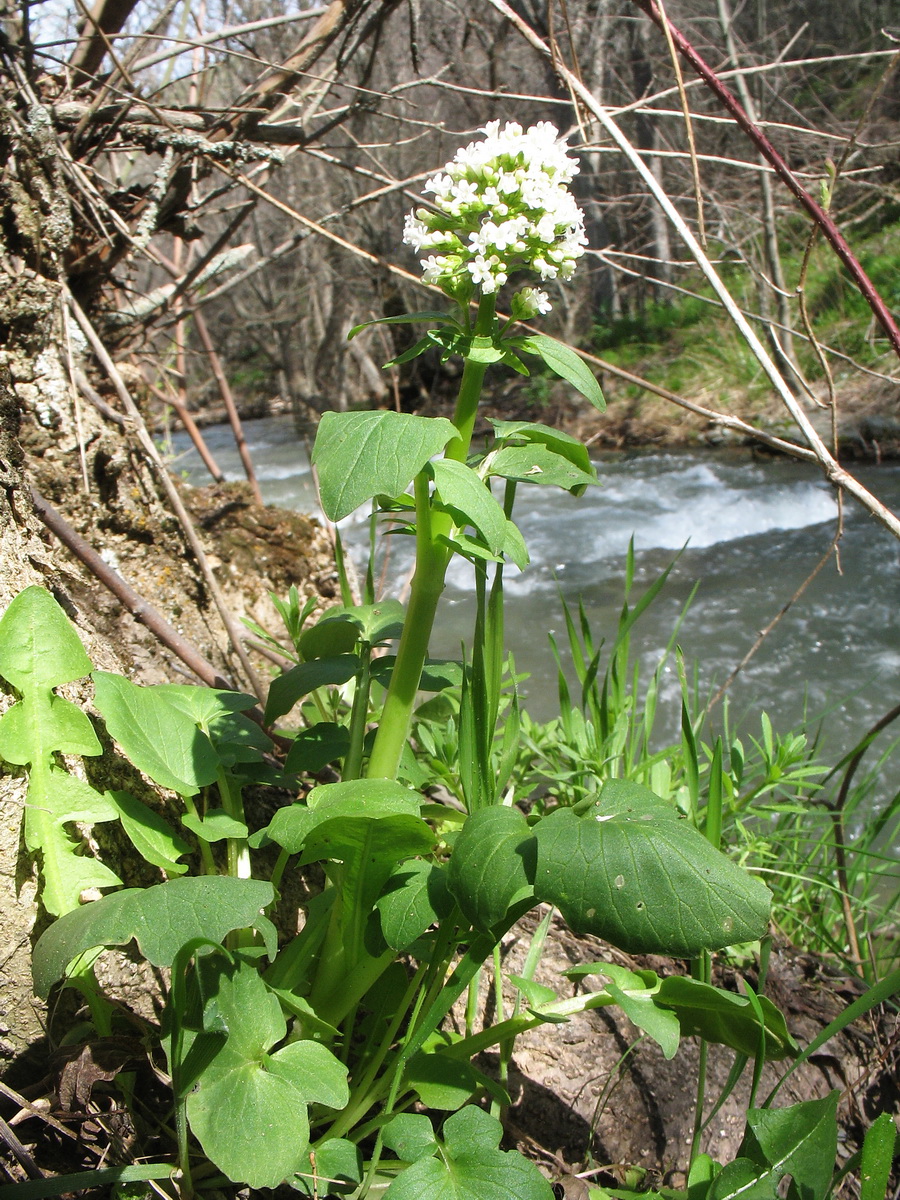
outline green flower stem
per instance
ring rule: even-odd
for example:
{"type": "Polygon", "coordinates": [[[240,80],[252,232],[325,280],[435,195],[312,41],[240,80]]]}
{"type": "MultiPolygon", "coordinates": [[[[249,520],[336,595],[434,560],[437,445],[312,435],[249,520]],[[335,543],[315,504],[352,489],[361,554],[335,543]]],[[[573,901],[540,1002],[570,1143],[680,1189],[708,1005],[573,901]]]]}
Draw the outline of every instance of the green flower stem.
{"type": "MultiPolygon", "coordinates": [[[[452,553],[442,540],[449,536],[453,523],[450,515],[431,509],[428,475],[423,472],[415,479],[416,526],[416,567],[411,586],[410,601],[390,683],[367,771],[368,778],[396,778],[428,649],[438,603],[444,587],[445,572],[452,553]]],[[[464,463],[468,454],[487,365],[466,359],[453,421],[459,433],[447,446],[444,457],[464,463]]],[[[474,330],[475,336],[491,336],[494,324],[495,300],[494,295],[482,295],[474,330]]]]}

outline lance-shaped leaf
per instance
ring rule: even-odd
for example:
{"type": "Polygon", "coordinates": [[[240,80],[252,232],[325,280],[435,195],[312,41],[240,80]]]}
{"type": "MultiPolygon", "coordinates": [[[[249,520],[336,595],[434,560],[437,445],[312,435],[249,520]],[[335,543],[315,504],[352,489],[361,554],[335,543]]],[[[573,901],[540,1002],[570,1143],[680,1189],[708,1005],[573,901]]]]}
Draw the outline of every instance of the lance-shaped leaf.
{"type": "Polygon", "coordinates": [[[221,943],[231,930],[254,926],[261,912],[274,898],[274,890],[269,882],[218,876],[207,876],[196,878],[180,878],[147,888],[120,891],[65,914],[45,931],[35,946],[32,963],[35,990],[45,998],[53,984],[63,978],[67,964],[80,953],[99,946],[124,945],[135,938],[143,956],[156,966],[171,966],[181,947],[200,937],[221,943]]]}
{"type": "Polygon", "coordinates": [[[574,932],[597,935],[627,951],[694,957],[702,951],[759,938],[767,929],[771,900],[769,889],[716,850],[668,804],[642,786],[625,781],[607,781],[596,800],[586,810],[558,809],[540,821],[533,832],[539,848],[534,890],[539,899],[557,905],[574,932]]]}
{"type": "Polygon", "coordinates": [[[545,335],[539,334],[510,340],[519,349],[527,353],[536,354],[556,374],[571,384],[600,411],[605,411],[606,405],[601,389],[593,374],[582,359],[572,348],[545,335]]]}
{"type": "Polygon", "coordinates": [[[393,497],[403,492],[430,459],[440,452],[457,434],[455,426],[445,418],[426,418],[408,414],[384,411],[377,412],[343,413],[325,412],[320,421],[312,458],[318,469],[321,501],[326,517],[337,522],[374,496],[382,494],[393,497]]]}
{"type": "MultiPolygon", "coordinates": [[[[655,998],[657,1003],[673,1011],[677,1017],[684,1036],[697,1035],[706,1040],[729,1046],[748,1057],[754,1057],[759,1051],[761,1028],[756,1011],[749,998],[690,978],[671,975],[663,981],[655,998]]],[[[764,1056],[768,1060],[782,1059],[795,1053],[797,1047],[787,1028],[783,1014],[766,996],[758,996],[757,1001],[764,1020],[765,1038],[764,1056]]]]}

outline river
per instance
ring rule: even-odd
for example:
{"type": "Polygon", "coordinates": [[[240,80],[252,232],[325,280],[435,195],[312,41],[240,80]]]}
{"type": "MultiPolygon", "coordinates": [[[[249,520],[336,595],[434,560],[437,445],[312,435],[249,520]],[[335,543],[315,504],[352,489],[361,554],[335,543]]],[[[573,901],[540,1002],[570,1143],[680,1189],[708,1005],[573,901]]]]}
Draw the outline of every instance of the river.
{"type": "MultiPolygon", "coordinates": [[[[633,535],[636,555],[635,595],[681,552],[664,591],[638,626],[637,651],[651,671],[696,581],[700,585],[677,638],[704,697],[715,690],[811,571],[831,541],[838,512],[834,496],[813,467],[781,459],[753,458],[747,452],[663,451],[612,455],[596,460],[601,483],[578,500],[552,489],[520,485],[516,515],[533,560],[524,573],[508,570],[507,640],[519,671],[529,672],[524,703],[537,720],[553,716],[557,674],[546,634],[565,640],[559,593],[575,604],[581,599],[597,637],[613,635],[622,601],[625,554],[633,535]]],[[[759,732],[759,710],[767,710],[776,728],[786,729],[804,717],[824,718],[827,758],[833,761],[900,699],[900,588],[900,544],[854,503],[847,503],[840,572],[830,562],[768,638],[728,692],[732,719],[750,734],[759,732]]],[[[304,446],[296,440],[289,417],[247,421],[245,432],[266,501],[308,512],[316,511],[315,494],[304,446]]],[[[466,564],[452,565],[432,647],[435,654],[455,657],[471,623],[470,580],[466,564]]],[[[900,509],[900,466],[892,463],[860,468],[861,480],[893,509],[900,509]]],[[[228,479],[243,477],[229,428],[213,426],[204,433],[228,479]]],[[[662,736],[676,733],[679,716],[679,684],[671,664],[663,686],[658,724],[662,736]]],[[[195,484],[209,479],[184,434],[177,434],[173,467],[195,484]]],[[[387,572],[389,589],[398,587],[408,573],[412,539],[394,537],[387,572]]],[[[366,522],[349,517],[342,532],[357,555],[364,554],[366,522]]],[[[881,792],[896,792],[900,779],[883,780],[881,792]]]]}

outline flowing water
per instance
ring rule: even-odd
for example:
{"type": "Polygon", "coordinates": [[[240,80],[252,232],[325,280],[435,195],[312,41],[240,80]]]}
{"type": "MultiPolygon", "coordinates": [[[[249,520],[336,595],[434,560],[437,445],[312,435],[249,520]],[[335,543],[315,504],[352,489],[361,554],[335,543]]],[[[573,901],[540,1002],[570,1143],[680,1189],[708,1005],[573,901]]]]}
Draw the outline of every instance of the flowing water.
{"type": "MultiPolygon", "coordinates": [[[[700,585],[677,637],[691,670],[697,665],[700,693],[705,696],[727,677],[765,627],[806,578],[830,543],[838,510],[832,493],[812,467],[779,459],[755,459],[744,453],[666,451],[603,457],[597,463],[602,485],[577,500],[554,490],[520,485],[515,516],[531,553],[532,564],[521,574],[511,567],[507,577],[507,640],[519,671],[527,671],[526,706],[537,720],[554,715],[557,676],[547,634],[566,640],[559,594],[576,605],[581,598],[597,639],[613,635],[622,601],[624,565],[629,539],[635,538],[635,597],[679,554],[666,588],[637,627],[636,649],[651,671],[696,581],[700,585]]],[[[834,760],[900,699],[899,543],[852,502],[847,505],[840,574],[830,562],[768,638],[730,690],[731,718],[758,733],[760,709],[768,711],[776,728],[786,729],[804,716],[826,715],[827,757],[834,760]]],[[[247,422],[245,432],[266,502],[315,513],[315,494],[305,450],[286,417],[247,422]]],[[[471,579],[465,563],[452,564],[432,648],[436,655],[457,656],[471,623],[471,579]]],[[[863,467],[862,481],[894,510],[900,508],[900,465],[863,467]]],[[[662,733],[674,734],[678,728],[680,691],[673,664],[664,680],[658,723],[662,733]]],[[[388,592],[402,587],[411,563],[411,539],[393,536],[386,574],[388,592]]],[[[206,437],[228,478],[243,477],[228,427],[207,429],[206,437]]],[[[367,522],[349,517],[342,532],[361,559],[367,544],[367,522]]],[[[194,483],[209,481],[192,448],[173,463],[194,483]]],[[[900,779],[883,780],[883,791],[897,791],[900,779]]],[[[176,453],[190,444],[180,433],[175,440],[176,453]]]]}

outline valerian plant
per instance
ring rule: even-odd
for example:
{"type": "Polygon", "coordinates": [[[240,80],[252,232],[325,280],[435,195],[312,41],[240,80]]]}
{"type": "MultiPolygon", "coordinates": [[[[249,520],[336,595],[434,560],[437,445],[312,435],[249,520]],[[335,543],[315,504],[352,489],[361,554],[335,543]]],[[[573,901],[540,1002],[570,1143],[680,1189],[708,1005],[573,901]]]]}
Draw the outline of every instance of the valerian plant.
{"type": "MultiPolygon", "coordinates": [[[[577,440],[539,423],[495,421],[486,446],[473,446],[472,435],[485,372],[496,362],[526,373],[525,357],[536,357],[602,408],[597,382],[572,350],[546,336],[515,334],[514,321],[548,311],[548,295],[523,281],[503,325],[495,314],[499,289],[533,271],[541,281],[569,278],[584,248],[583,219],[567,187],[578,167],[553,127],[492,124],[425,186],[435,201],[407,219],[406,240],[424,254],[424,274],[455,304],[455,311],[414,314],[431,329],[402,359],[434,346],[465,361],[453,420],[387,412],[325,414],[314,449],[324,511],[335,522],[365,503],[415,537],[416,560],[409,605],[367,597],[315,614],[294,595],[281,604],[296,664],[272,683],[264,720],[268,727],[298,707],[301,721],[284,764],[275,766],[269,737],[246,715],[254,699],[239,693],[184,686],[141,687],[113,674],[94,672],[95,704],[121,751],[180,805],[180,829],[127,793],[101,794],[65,771],[60,756],[98,753],[89,718],[54,691],[91,667],[66,619],[46,591],[28,588],[0,620],[0,672],[19,697],[0,721],[0,754],[29,773],[25,842],[38,859],[45,907],[58,918],[36,942],[33,964],[36,991],[45,998],[58,983],[78,983],[93,995],[98,1033],[113,1029],[117,1012],[99,1006],[97,980],[85,981],[84,955],[130,944],[151,965],[171,973],[157,1040],[171,1085],[177,1185],[183,1197],[223,1182],[267,1189],[286,1182],[305,1196],[385,1196],[387,1200],[552,1200],[551,1185],[529,1160],[500,1148],[506,1090],[472,1060],[540,1023],[560,1023],[585,1010],[617,1004],[670,1058],[684,1034],[724,1043],[747,1057],[778,1059],[796,1050],[779,1012],[763,998],[720,992],[699,969],[693,979],[661,979],[653,972],[591,963],[594,989],[563,995],[534,981],[534,960],[510,983],[520,998],[510,1013],[476,1029],[478,975],[513,925],[536,905],[555,906],[575,932],[596,934],[622,949],[703,960],[711,951],[765,935],[771,898],[763,884],[734,864],[667,800],[629,779],[602,778],[575,797],[530,811],[514,803],[507,785],[518,748],[518,706],[502,650],[504,567],[527,564],[527,548],[512,518],[519,485],[557,486],[577,495],[597,480],[586,450],[577,440]],[[476,579],[474,634],[463,662],[432,660],[427,650],[447,567],[454,554],[472,562],[476,579]],[[443,804],[419,789],[427,779],[409,741],[411,725],[424,740],[428,710],[443,694],[454,697],[459,805],[443,804]],[[82,847],[74,823],[117,820],[163,881],[146,888],[118,889],[118,877],[82,847]],[[297,798],[253,826],[242,797],[248,783],[293,786],[297,798]],[[299,914],[285,911],[297,871],[321,883],[299,914]],[[469,1019],[461,1035],[444,1021],[467,990],[469,1019]],[[339,782],[302,783],[330,765],[339,782]]],[[[718,1165],[697,1156],[690,1197],[726,1199],[749,1179],[780,1180],[791,1135],[762,1115],[743,1164],[717,1185],[718,1165]]]]}

